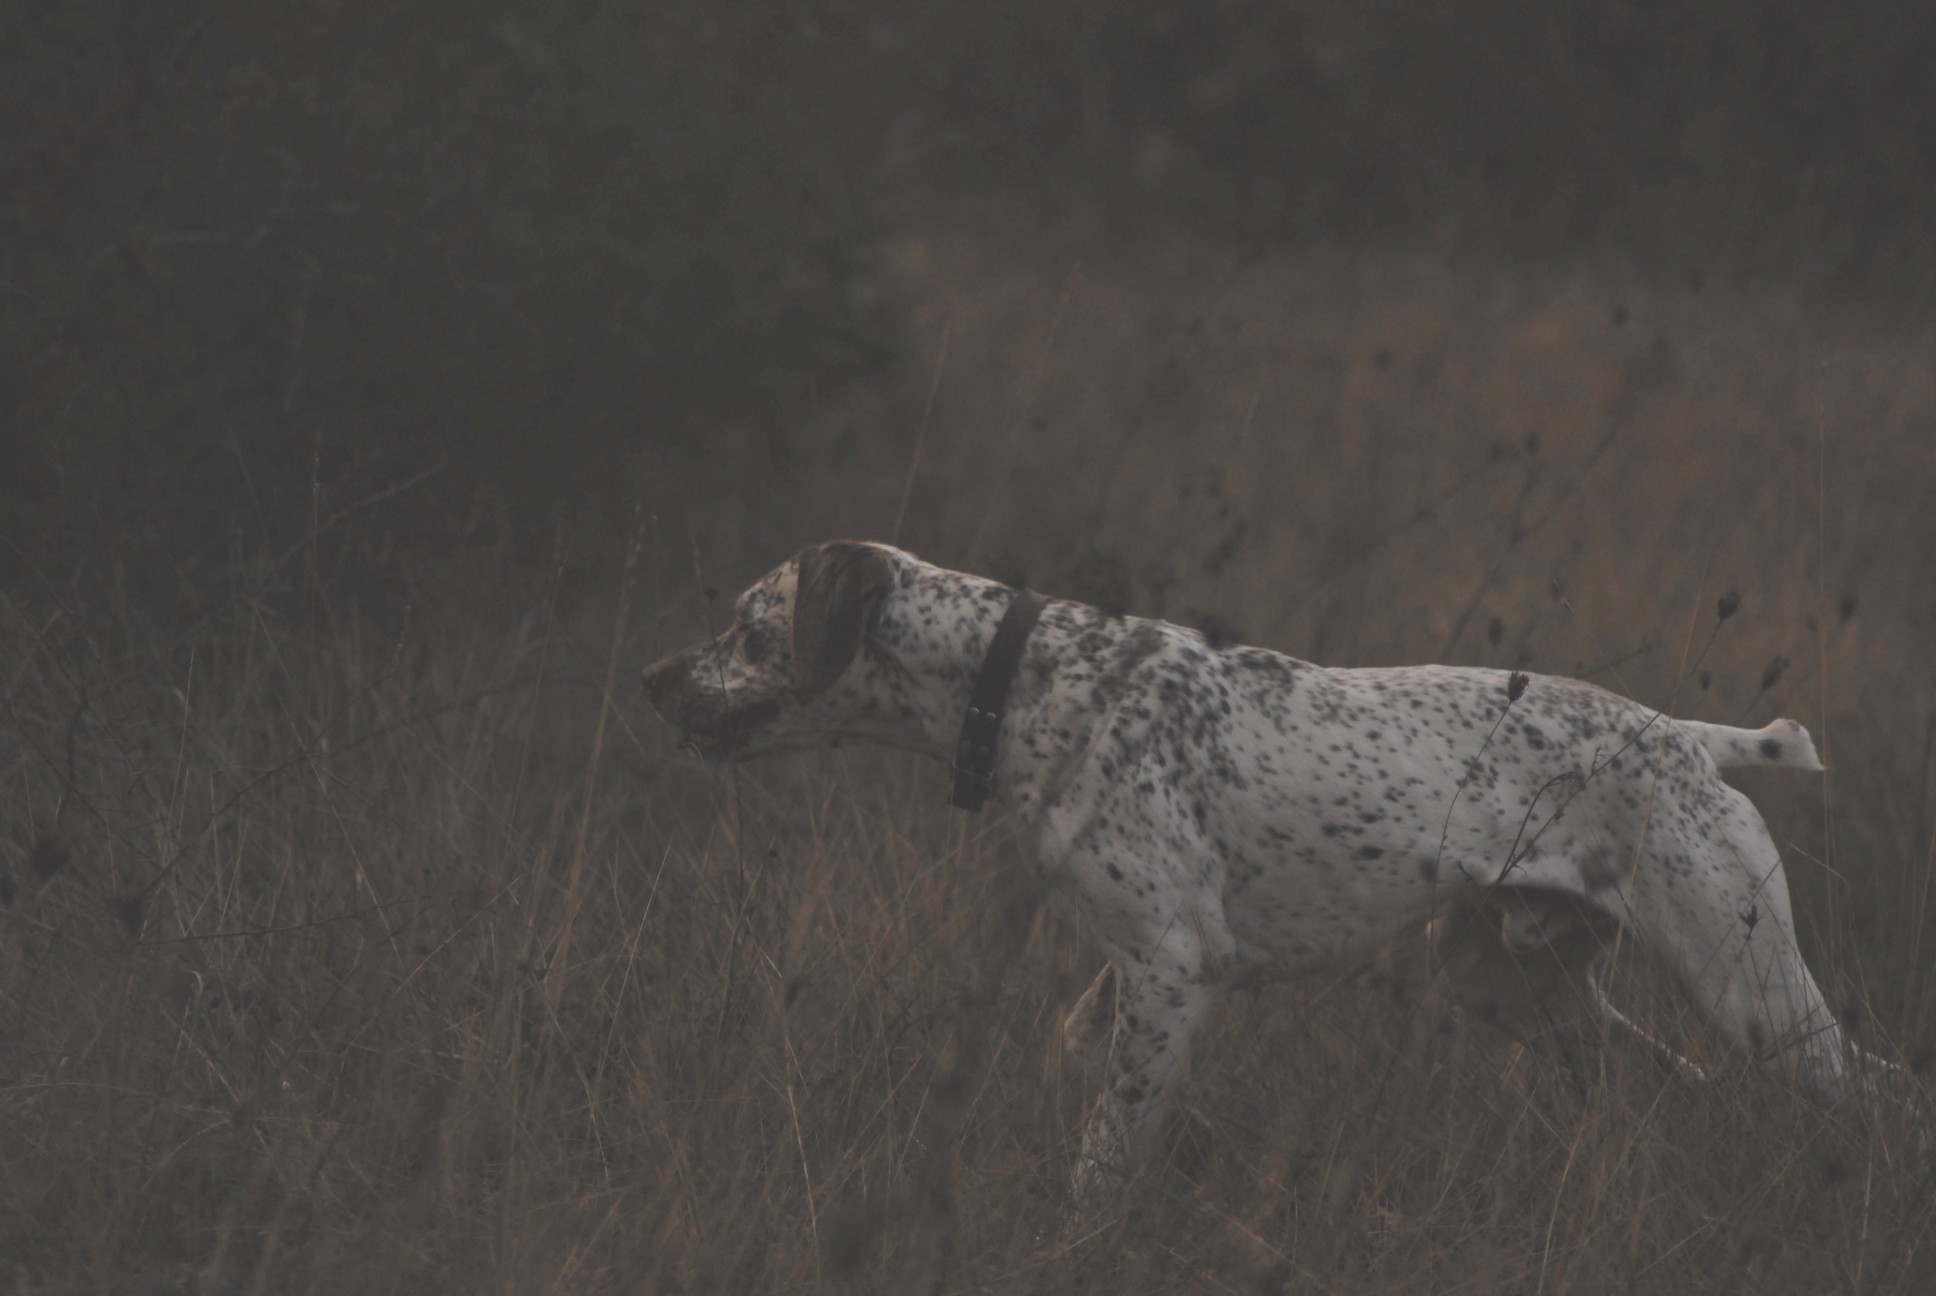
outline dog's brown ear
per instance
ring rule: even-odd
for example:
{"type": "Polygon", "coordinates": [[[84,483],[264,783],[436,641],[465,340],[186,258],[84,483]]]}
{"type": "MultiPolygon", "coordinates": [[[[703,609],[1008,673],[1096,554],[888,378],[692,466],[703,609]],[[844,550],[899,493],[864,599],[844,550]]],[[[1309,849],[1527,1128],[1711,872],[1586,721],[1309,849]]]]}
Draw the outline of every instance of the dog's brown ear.
{"type": "Polygon", "coordinates": [[[798,582],[792,622],[793,665],[797,684],[805,691],[818,692],[831,686],[852,663],[864,638],[878,622],[881,605],[890,589],[893,572],[889,558],[873,545],[849,541],[833,541],[804,550],[798,558],[798,582]]]}

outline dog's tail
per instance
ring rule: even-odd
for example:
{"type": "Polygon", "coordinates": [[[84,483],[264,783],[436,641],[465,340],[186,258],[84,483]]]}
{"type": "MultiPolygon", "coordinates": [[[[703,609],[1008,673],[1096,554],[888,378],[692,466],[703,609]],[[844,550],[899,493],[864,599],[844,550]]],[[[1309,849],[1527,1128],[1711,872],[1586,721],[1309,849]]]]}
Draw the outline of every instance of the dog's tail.
{"type": "Polygon", "coordinates": [[[1759,766],[1788,767],[1820,772],[1823,768],[1809,733],[1799,722],[1791,719],[1777,719],[1761,729],[1754,730],[1687,720],[1674,721],[1676,726],[1698,741],[1707,751],[1717,767],[1723,769],[1759,766]]]}

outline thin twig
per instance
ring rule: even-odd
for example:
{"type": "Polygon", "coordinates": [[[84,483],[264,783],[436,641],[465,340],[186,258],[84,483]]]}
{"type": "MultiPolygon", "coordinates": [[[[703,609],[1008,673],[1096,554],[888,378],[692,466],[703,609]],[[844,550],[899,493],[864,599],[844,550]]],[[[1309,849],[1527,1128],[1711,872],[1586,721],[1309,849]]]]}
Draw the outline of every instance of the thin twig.
{"type": "Polygon", "coordinates": [[[947,361],[952,325],[952,316],[944,322],[935,368],[923,412],[890,540],[896,547],[900,544],[915,482],[923,456],[925,444],[938,391],[947,361]]]}

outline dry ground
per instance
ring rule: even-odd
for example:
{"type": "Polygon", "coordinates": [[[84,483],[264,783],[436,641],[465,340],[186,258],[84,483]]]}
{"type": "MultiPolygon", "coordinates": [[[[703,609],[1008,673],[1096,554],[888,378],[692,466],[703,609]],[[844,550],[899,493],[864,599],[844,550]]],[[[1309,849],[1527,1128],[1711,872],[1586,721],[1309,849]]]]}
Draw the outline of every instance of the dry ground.
{"type": "MultiPolygon", "coordinates": [[[[301,568],[236,565],[232,599],[187,631],[156,629],[106,595],[61,607],[0,603],[0,865],[11,884],[0,934],[0,1279],[19,1292],[1270,1292],[1925,1291],[1936,1288],[1936,1201],[1897,1124],[1811,1110],[1775,1084],[1730,1070],[1703,1091],[1630,1080],[1580,1091],[1433,1007],[1414,953],[1375,976],[1234,995],[1206,1033],[1187,1098],[1210,1132],[1139,1182],[1129,1222],[1063,1250],[1048,1245],[1089,1084],[1060,1063],[1052,1028],[1095,964],[1080,934],[1017,908],[1022,876],[1002,820],[947,811],[941,770],[859,752],[711,773],[685,761],[636,695],[635,670],[722,615],[698,586],[735,587],[810,538],[896,535],[925,556],[1188,622],[1215,618],[1250,640],[1330,663],[1485,662],[1584,675],[1685,716],[1809,723],[1832,769],[1826,779],[1768,775],[1750,785],[1784,846],[1811,964],[1865,1044],[1922,1067],[1936,1042],[1926,931],[1936,825],[1935,338],[1927,318],[1866,311],[1786,275],[1639,275],[1612,258],[1588,268],[1460,265],[1433,251],[1325,247],[1255,259],[968,192],[909,227],[895,252],[918,309],[899,383],[826,414],[788,482],[727,464],[641,526],[636,559],[595,593],[438,573],[409,619],[373,620],[301,568]],[[1744,610],[1717,630],[1714,601],[1732,588],[1744,610]]],[[[1709,1063],[1722,1061],[1684,1002],[1632,963],[1614,995],[1709,1063]]]]}

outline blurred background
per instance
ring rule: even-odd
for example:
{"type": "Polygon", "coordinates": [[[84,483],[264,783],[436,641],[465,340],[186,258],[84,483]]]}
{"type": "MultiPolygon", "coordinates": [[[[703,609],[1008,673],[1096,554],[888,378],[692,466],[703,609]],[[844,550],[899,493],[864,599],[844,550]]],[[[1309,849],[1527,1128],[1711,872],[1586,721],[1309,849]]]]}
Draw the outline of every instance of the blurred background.
{"type": "Polygon", "coordinates": [[[611,562],[637,506],[668,536],[760,563],[831,527],[874,536],[891,527],[923,422],[929,432],[906,537],[951,559],[988,561],[995,524],[962,533],[971,514],[996,510],[1010,546],[1065,567],[1131,516],[1158,553],[1213,538],[1202,525],[1152,536],[1129,479],[1243,460],[1231,438],[1268,442],[1274,480],[1250,512],[1295,518],[1351,492],[1298,487],[1361,441],[1397,458],[1367,506],[1403,519],[1433,496],[1413,461],[1454,445],[1464,468],[1536,434],[1555,452],[1580,422],[1672,393],[1707,406],[1685,453],[1732,460],[1739,484],[1787,461],[1732,448],[1785,422],[1832,447],[1833,485],[1861,477],[1886,419],[1921,398],[1922,357],[1872,384],[1876,408],[1847,408],[1805,386],[1853,382],[1844,350],[1913,339],[1929,322],[1936,18],[1915,4],[1379,3],[715,4],[684,0],[554,7],[312,2],[223,8],[76,0],[15,10],[4,22],[4,254],[7,574],[52,579],[73,559],[137,563],[150,596],[194,602],[199,564],[303,542],[360,576],[490,534],[512,554],[611,562]],[[1051,523],[1025,489],[1051,462],[1062,479],[1051,523]]]}
{"type": "MultiPolygon", "coordinates": [[[[630,683],[639,665],[717,628],[729,595],[806,543],[838,535],[896,541],[930,559],[1343,666],[1453,660],[1580,675],[1683,716],[1809,724],[1831,769],[1827,782],[1744,776],[1785,846],[1810,961],[1870,1046],[1924,1068],[1936,1047],[1924,935],[1936,833],[1936,10],[1909,3],[1219,0],[565,4],[65,0],[0,12],[0,893],[0,969],[25,991],[0,1017],[14,1184],[0,1243],[26,1290],[298,1290],[294,1273],[361,1281],[372,1238],[394,1273],[572,1290],[591,1274],[672,1290],[780,1290],[895,1273],[896,1207],[871,1213],[845,1269],[821,1214],[924,1181],[913,1138],[933,1057],[946,1056],[978,895],[902,891],[924,851],[1001,864],[1009,847],[945,816],[943,776],[849,755],[718,776],[681,761],[630,683]],[[881,902],[855,1000],[794,998],[869,895],[881,902]],[[754,1115],[698,1126],[629,1106],[662,1085],[734,1093],[754,1115]],[[782,1238],[738,1270],[664,1201],[782,1238]],[[820,1081],[874,1068],[839,1105],[789,1049],[806,1019],[837,1041],[820,1081]],[[545,1041],[658,1042],[561,1072],[545,1041]],[[753,1151],[795,1139],[805,1178],[785,1189],[753,1151]],[[650,1135],[613,1169],[601,1103],[650,1135]],[[690,995],[687,1032],[622,987],[690,995]],[[573,940],[592,877],[610,886],[610,910],[573,940]],[[760,882],[756,822],[795,880],[760,882]],[[909,1140],[875,1162],[884,1119],[909,1140]]],[[[1475,1253],[1438,1207],[1505,1165],[1564,1199],[1568,1172],[1506,1136],[1447,1142],[1429,1121],[1441,1055],[1347,989],[1278,1038],[1244,1017],[1221,1113],[1248,1111],[1287,1048],[1308,1061],[1298,1133],[1222,1114],[1220,1212],[1272,1244],[1238,1262],[1214,1228],[1146,1258],[1152,1290],[1242,1270],[1344,1288],[1547,1285],[1557,1229],[1615,1290],[1686,1290],[1692,1274],[1916,1291],[1928,1197],[1906,1176],[1888,1229],[1847,1201],[1853,1154],[1799,1153],[1775,1205],[1749,1187],[1765,1169],[1680,1134],[1628,1157],[1633,1112],[1612,1119],[1592,1183],[1633,1230],[1608,1242],[1593,1202],[1488,1204],[1524,1230],[1475,1253]],[[1384,1160],[1294,1192],[1316,1134],[1359,1122],[1384,1160]],[[1358,1103],[1393,1055],[1418,1125],[1358,1103]],[[1676,1253],[1721,1199],[1736,1204],[1734,1231],[1676,1253]]],[[[992,1284],[1029,1241],[1009,1184],[1052,1200],[1084,1090],[1033,1106],[1034,1070],[1009,1064],[944,1251],[992,1284]]],[[[1005,1030],[1031,1049],[1094,964],[1073,939],[1033,942],[1005,1030]]],[[[1053,1268],[1018,1289],[1076,1290],[1095,1274],[1053,1268]]],[[[1498,1069],[1475,1052],[1462,1093],[1498,1069]]]]}

